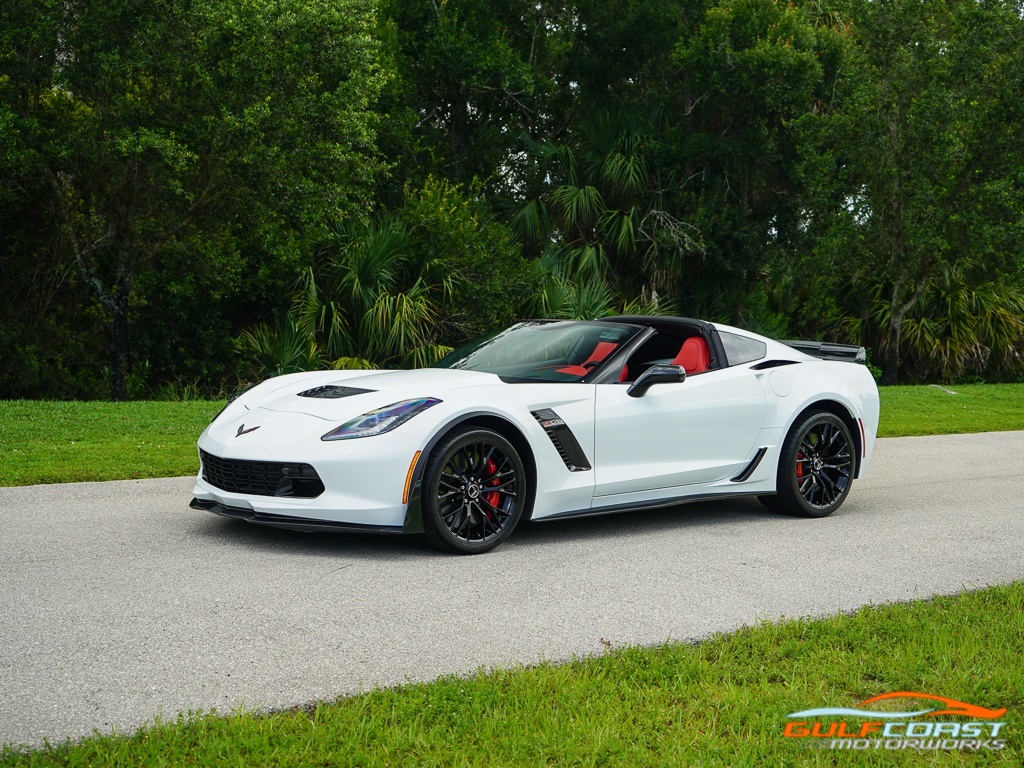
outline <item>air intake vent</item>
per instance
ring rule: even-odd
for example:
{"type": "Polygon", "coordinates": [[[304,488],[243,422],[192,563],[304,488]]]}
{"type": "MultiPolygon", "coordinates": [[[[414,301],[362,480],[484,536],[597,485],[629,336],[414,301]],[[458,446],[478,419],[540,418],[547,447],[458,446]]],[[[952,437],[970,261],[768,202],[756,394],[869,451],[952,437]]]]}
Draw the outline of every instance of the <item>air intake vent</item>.
{"type": "Polygon", "coordinates": [[[284,497],[315,498],[324,492],[325,488],[315,469],[307,464],[224,459],[200,450],[203,479],[215,487],[233,493],[284,497]]]}
{"type": "Polygon", "coordinates": [[[373,392],[373,390],[335,385],[327,385],[317,387],[298,393],[298,396],[302,397],[322,399],[337,399],[365,393],[373,392]]]}
{"type": "Polygon", "coordinates": [[[573,472],[590,470],[591,466],[581,446],[570,429],[560,417],[552,409],[543,409],[532,413],[546,433],[568,469],[573,472]]]}

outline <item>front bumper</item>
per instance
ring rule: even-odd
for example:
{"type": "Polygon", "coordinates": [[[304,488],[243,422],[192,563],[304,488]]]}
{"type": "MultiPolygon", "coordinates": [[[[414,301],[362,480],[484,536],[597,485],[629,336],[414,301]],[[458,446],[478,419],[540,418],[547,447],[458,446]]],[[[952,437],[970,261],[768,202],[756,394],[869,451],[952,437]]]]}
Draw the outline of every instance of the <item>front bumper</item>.
{"type": "Polygon", "coordinates": [[[225,464],[245,465],[233,473],[223,469],[206,477],[201,469],[192,493],[201,508],[235,510],[230,516],[267,524],[283,525],[289,521],[318,530],[347,525],[349,530],[400,530],[405,525],[407,504],[403,502],[403,492],[410,464],[423,442],[396,431],[368,438],[329,442],[319,440],[331,425],[314,417],[257,410],[247,413],[244,421],[251,427],[259,424],[260,430],[236,436],[237,424],[230,423],[221,428],[217,421],[199,439],[199,450],[225,464]],[[289,468],[292,481],[322,484],[322,488],[282,488],[277,485],[280,473],[289,468]],[[308,468],[311,474],[297,473],[302,467],[308,468]]]}
{"type": "Polygon", "coordinates": [[[305,532],[324,532],[322,531],[373,533],[403,533],[403,526],[382,526],[351,523],[343,523],[327,520],[321,520],[290,515],[280,515],[257,512],[251,509],[227,506],[214,501],[193,498],[189,506],[194,509],[208,511],[221,516],[269,526],[305,532]]]}

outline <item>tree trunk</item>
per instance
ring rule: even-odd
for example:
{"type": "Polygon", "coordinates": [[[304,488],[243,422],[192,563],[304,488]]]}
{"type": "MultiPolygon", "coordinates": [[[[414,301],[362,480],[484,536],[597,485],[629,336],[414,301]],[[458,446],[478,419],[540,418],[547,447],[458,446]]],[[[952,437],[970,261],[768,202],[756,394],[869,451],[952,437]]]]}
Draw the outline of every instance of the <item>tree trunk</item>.
{"type": "Polygon", "coordinates": [[[883,368],[882,385],[897,385],[898,377],[899,353],[901,336],[902,316],[893,313],[890,318],[890,326],[883,368]]]}
{"type": "Polygon", "coordinates": [[[114,298],[111,310],[112,322],[110,390],[110,400],[115,402],[126,401],[126,378],[129,362],[130,348],[128,322],[128,304],[127,295],[119,292],[114,298]]]}
{"type": "Polygon", "coordinates": [[[453,176],[457,182],[461,182],[464,168],[465,150],[467,142],[468,124],[468,96],[464,89],[452,104],[449,128],[449,138],[452,155],[452,161],[451,165],[453,176]]]}
{"type": "Polygon", "coordinates": [[[911,293],[906,301],[901,301],[908,280],[901,278],[894,285],[891,297],[889,329],[882,381],[883,385],[895,385],[898,380],[899,359],[902,328],[902,321],[915,306],[927,284],[926,280],[921,280],[911,286],[911,293]]]}

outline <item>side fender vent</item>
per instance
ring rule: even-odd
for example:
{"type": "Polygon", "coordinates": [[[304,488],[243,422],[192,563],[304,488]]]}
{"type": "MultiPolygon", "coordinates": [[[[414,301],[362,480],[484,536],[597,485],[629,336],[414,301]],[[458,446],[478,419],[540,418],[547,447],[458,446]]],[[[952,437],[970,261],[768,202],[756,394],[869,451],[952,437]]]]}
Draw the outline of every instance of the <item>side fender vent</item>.
{"type": "Polygon", "coordinates": [[[580,444],[566,423],[552,409],[542,409],[531,413],[546,433],[568,469],[573,472],[580,471],[587,471],[592,468],[580,444]]]}
{"type": "Polygon", "coordinates": [[[744,482],[750,477],[757,468],[767,451],[767,447],[760,447],[753,458],[740,474],[730,479],[733,482],[744,482]]]}

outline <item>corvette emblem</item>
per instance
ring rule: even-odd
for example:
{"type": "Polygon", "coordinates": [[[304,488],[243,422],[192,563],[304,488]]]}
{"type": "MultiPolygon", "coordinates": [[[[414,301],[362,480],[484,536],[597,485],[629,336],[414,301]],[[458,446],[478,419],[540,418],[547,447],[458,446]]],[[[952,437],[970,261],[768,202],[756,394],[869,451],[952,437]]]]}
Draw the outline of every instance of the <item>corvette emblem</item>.
{"type": "Polygon", "coordinates": [[[258,425],[248,429],[246,429],[243,423],[238,429],[237,434],[236,432],[236,437],[252,432],[260,428],[260,426],[258,425]]]}

